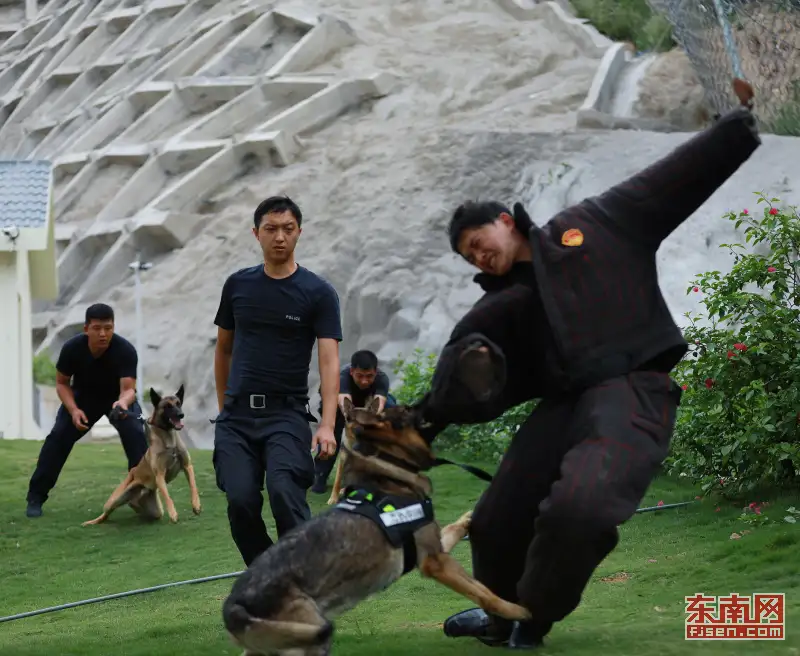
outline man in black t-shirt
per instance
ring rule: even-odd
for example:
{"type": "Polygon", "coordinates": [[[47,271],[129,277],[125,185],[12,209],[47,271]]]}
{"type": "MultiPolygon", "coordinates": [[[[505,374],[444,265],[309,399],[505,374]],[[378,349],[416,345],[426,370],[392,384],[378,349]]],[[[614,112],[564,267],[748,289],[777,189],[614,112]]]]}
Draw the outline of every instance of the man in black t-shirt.
{"type": "Polygon", "coordinates": [[[40,452],[36,468],[30,480],[27,496],[27,517],[39,517],[42,513],[42,506],[49,496],[74,445],[103,415],[107,416],[119,434],[128,462],[129,470],[137,465],[148,448],[142,422],[139,418],[142,412],[136,399],[137,351],[130,342],[114,332],[114,314],[112,308],[104,304],[94,304],[86,310],[84,332],[68,340],[61,349],[56,366],[57,372],[56,389],[61,403],[53,428],[46,438],[40,452]],[[118,406],[124,411],[119,418],[111,419],[112,409],[118,406]]]}
{"type": "Polygon", "coordinates": [[[295,262],[294,250],[301,231],[302,214],[296,204],[286,197],[271,197],[262,202],[255,210],[253,232],[261,247],[264,263],[234,272],[224,283],[215,323],[219,327],[215,356],[215,379],[220,413],[215,421],[214,465],[219,488],[226,493],[231,534],[246,566],[273,544],[262,519],[264,481],[279,537],[312,516],[305,496],[314,479],[314,451],[319,448],[322,459],[333,455],[335,448],[334,429],[339,370],[339,343],[342,337],[338,294],[328,282],[295,262]],[[317,421],[308,411],[308,375],[314,342],[317,341],[322,393],[326,407],[313,437],[308,420],[317,421]]]}
{"type": "MultiPolygon", "coordinates": [[[[329,477],[340,449],[345,420],[342,410],[344,399],[348,398],[357,407],[364,407],[369,396],[376,396],[379,400],[381,410],[396,404],[389,393],[390,382],[388,376],[378,368],[378,357],[370,350],[359,350],[352,355],[350,364],[342,368],[340,375],[340,384],[334,431],[336,442],[336,451],[332,458],[316,461],[315,472],[315,480],[311,491],[318,494],[325,493],[329,477]]],[[[321,400],[318,411],[322,412],[323,405],[321,400]]]]}

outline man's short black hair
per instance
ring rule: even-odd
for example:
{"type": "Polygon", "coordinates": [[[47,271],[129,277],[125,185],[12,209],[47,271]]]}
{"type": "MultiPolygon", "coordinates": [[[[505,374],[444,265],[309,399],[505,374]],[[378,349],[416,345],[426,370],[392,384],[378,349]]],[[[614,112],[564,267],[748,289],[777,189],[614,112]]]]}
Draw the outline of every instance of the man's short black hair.
{"type": "Polygon", "coordinates": [[[464,229],[475,228],[496,221],[502,213],[512,214],[509,208],[503,204],[496,201],[467,201],[456,208],[448,226],[448,234],[452,250],[458,254],[458,242],[464,229]]]}
{"type": "Polygon", "coordinates": [[[359,350],[352,354],[350,364],[352,369],[371,370],[378,368],[378,358],[372,351],[366,350],[359,350]]]}
{"type": "Polygon", "coordinates": [[[302,214],[298,205],[287,196],[272,196],[262,201],[255,210],[254,215],[254,225],[256,229],[259,229],[262,220],[265,215],[272,213],[277,213],[290,212],[296,220],[299,228],[302,223],[302,214]]]}
{"type": "Polygon", "coordinates": [[[88,325],[92,320],[105,321],[109,320],[114,321],[114,311],[109,305],[101,303],[97,303],[88,307],[85,313],[85,325],[88,325]]]}

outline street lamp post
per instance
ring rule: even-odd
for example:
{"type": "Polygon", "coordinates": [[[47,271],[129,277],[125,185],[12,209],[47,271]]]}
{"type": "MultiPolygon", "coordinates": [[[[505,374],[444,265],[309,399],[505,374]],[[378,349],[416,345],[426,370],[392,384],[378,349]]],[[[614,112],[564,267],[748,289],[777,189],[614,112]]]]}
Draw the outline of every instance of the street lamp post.
{"type": "Polygon", "coordinates": [[[141,294],[141,285],[140,272],[150,269],[153,265],[151,262],[142,262],[141,253],[137,252],[136,260],[128,265],[134,271],[134,278],[135,307],[136,327],[136,332],[135,341],[138,354],[137,363],[137,399],[143,414],[144,412],[143,387],[143,324],[141,294]]]}

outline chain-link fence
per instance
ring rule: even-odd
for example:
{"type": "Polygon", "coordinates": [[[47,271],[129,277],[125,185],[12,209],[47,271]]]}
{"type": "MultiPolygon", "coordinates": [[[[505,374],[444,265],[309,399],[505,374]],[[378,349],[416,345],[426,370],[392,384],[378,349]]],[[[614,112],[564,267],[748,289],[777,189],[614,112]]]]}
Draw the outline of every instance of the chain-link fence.
{"type": "Polygon", "coordinates": [[[730,86],[733,76],[743,77],[753,85],[756,95],[756,113],[764,131],[786,135],[800,136],[800,0],[646,0],[653,10],[665,16],[672,26],[675,40],[686,52],[706,92],[708,104],[716,112],[723,113],[738,104],[730,86]]]}

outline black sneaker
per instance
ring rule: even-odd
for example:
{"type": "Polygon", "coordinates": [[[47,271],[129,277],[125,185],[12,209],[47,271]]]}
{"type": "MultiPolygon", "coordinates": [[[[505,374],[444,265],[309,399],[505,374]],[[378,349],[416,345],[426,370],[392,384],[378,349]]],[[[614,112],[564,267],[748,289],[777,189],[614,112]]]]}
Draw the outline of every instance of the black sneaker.
{"type": "Polygon", "coordinates": [[[507,644],[512,632],[513,623],[507,620],[490,617],[486,612],[479,608],[474,608],[455,614],[444,621],[443,629],[446,636],[455,638],[462,637],[472,637],[489,646],[503,646],[507,644]]]}
{"type": "Polygon", "coordinates": [[[42,504],[37,502],[28,502],[26,512],[26,516],[30,518],[34,518],[42,516],[43,513],[42,508],[42,504]]]}
{"type": "Polygon", "coordinates": [[[549,632],[552,627],[552,622],[543,622],[527,621],[525,622],[515,622],[514,627],[508,642],[508,648],[520,650],[525,649],[532,650],[543,646],[543,640],[545,635],[549,632]]]}

